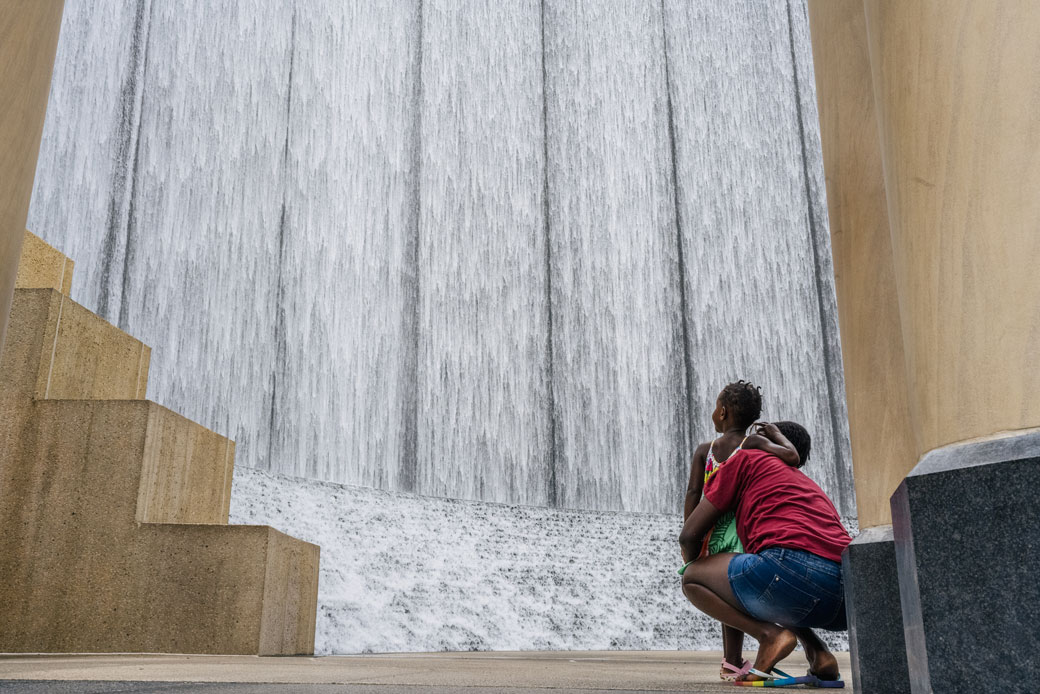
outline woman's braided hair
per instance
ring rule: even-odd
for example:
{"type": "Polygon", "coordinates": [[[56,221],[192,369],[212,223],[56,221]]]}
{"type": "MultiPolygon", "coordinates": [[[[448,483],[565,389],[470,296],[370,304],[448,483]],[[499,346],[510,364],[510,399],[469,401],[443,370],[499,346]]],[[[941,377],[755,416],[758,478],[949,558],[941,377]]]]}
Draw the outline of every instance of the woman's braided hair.
{"type": "Polygon", "coordinates": [[[719,402],[733,412],[736,417],[736,424],[746,429],[760,418],[762,405],[761,388],[743,380],[725,385],[719,396],[719,402]]]}

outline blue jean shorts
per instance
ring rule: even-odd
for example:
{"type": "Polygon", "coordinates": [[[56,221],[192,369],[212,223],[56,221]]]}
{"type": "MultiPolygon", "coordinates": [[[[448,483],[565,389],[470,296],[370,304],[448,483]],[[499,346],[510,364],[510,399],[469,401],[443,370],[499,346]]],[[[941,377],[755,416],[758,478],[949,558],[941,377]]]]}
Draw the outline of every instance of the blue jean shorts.
{"type": "Polygon", "coordinates": [[[840,564],[805,551],[779,548],[767,548],[756,554],[739,554],[732,559],[727,571],[731,587],[746,612],[757,619],[789,627],[807,627],[838,631],[847,629],[844,594],[840,564]]]}

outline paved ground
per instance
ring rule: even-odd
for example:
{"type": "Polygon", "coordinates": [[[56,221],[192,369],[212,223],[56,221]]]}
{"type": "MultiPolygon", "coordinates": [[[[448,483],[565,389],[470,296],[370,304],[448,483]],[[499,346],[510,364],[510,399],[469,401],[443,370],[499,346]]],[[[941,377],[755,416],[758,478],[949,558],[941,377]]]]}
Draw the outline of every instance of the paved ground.
{"type": "MultiPolygon", "coordinates": [[[[396,654],[366,656],[292,657],[121,655],[0,655],[0,691],[15,694],[167,694],[197,692],[204,694],[445,694],[462,691],[466,694],[527,694],[552,688],[555,694],[586,694],[630,692],[677,692],[707,694],[718,692],[758,691],[718,681],[720,652],[609,652],[555,652],[396,654]]],[[[793,674],[805,674],[805,659],[797,652],[780,666],[793,674]]],[[[847,654],[838,654],[844,678],[851,679],[847,654]]],[[[852,692],[849,681],[844,691],[852,692]]]]}

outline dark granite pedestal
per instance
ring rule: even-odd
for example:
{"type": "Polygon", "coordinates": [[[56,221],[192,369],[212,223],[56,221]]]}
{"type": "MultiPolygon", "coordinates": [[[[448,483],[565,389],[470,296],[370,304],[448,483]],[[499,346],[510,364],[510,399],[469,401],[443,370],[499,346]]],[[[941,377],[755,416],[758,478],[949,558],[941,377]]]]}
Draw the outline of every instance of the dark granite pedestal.
{"type": "Polygon", "coordinates": [[[865,530],[853,541],[843,554],[842,561],[849,631],[853,684],[857,694],[909,694],[910,690],[892,525],[886,525],[865,530]]]}
{"type": "Polygon", "coordinates": [[[951,446],[928,453],[898,488],[892,499],[893,528],[911,687],[913,694],[963,694],[993,691],[1035,694],[1040,688],[1040,505],[1040,431],[1010,437],[951,446]]]}

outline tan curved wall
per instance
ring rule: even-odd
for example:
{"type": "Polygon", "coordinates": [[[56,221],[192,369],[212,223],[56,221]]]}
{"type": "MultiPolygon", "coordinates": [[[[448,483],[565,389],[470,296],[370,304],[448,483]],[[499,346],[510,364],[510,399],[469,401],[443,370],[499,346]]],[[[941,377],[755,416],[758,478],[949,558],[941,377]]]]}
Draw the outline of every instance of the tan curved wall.
{"type": "Polygon", "coordinates": [[[817,91],[820,96],[820,118],[847,397],[858,513],[861,528],[890,523],[889,497],[919,458],[910,419],[903,347],[880,148],[877,131],[865,21],[862,0],[825,0],[809,4],[817,91]]]}
{"type": "Polygon", "coordinates": [[[928,451],[957,441],[1040,426],[1040,371],[1035,368],[1040,352],[1040,273],[1035,268],[1040,241],[1040,4],[1029,0],[978,2],[967,0],[809,0],[828,189],[860,519],[863,528],[889,522],[888,497],[903,476],[928,451]]]}
{"type": "Polygon", "coordinates": [[[0,296],[0,351],[3,346],[28,211],[61,21],[64,0],[4,0],[0,6],[0,296]]]}
{"type": "Polygon", "coordinates": [[[928,2],[865,2],[865,6],[901,311],[911,402],[918,424],[921,453],[955,441],[1040,425],[1040,369],[1036,369],[1040,348],[1040,274],[1037,270],[1040,233],[1040,4],[1031,0],[1007,1],[935,0],[928,2]]]}

